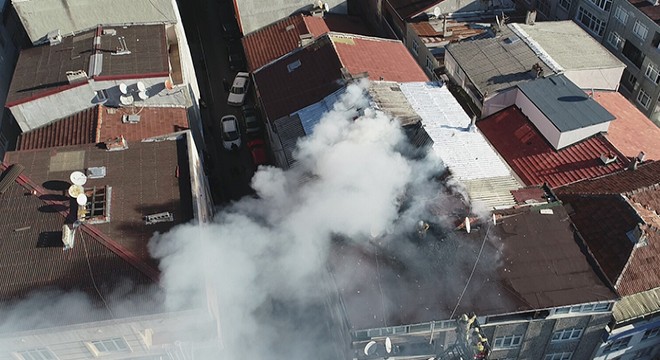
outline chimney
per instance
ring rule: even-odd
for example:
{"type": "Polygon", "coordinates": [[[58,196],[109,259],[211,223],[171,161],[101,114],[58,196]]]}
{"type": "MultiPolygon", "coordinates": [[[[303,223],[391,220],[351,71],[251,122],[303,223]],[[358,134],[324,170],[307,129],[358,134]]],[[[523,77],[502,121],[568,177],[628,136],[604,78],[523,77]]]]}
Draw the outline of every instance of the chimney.
{"type": "Polygon", "coordinates": [[[128,149],[128,145],[125,138],[121,134],[118,138],[110,139],[105,142],[106,150],[109,151],[119,151],[123,150],[128,149]]]}
{"type": "Polygon", "coordinates": [[[50,46],[52,46],[60,44],[62,40],[62,38],[60,30],[58,29],[59,30],[54,30],[48,33],[47,35],[47,39],[50,46]]]}
{"type": "Polygon", "coordinates": [[[643,223],[638,223],[634,228],[626,233],[626,234],[629,239],[634,245],[636,247],[640,247],[648,245],[647,238],[646,229],[646,225],[642,224],[643,223]]]}
{"type": "Polygon", "coordinates": [[[443,37],[448,37],[452,35],[454,33],[450,30],[447,30],[447,15],[443,16],[443,37]]]}
{"type": "Polygon", "coordinates": [[[644,162],[645,160],[646,155],[644,151],[640,151],[636,158],[636,160],[640,163],[644,162]]]}
{"type": "Polygon", "coordinates": [[[525,24],[529,25],[533,25],[535,24],[536,16],[536,10],[528,10],[526,16],[525,20],[525,24]]]}
{"type": "Polygon", "coordinates": [[[299,46],[302,47],[303,47],[313,42],[314,38],[313,34],[309,33],[307,34],[301,34],[300,37],[299,46]]]}
{"type": "Polygon", "coordinates": [[[66,74],[69,84],[73,84],[78,83],[85,82],[88,80],[88,76],[86,72],[83,70],[79,70],[77,71],[67,71],[66,74]]]}

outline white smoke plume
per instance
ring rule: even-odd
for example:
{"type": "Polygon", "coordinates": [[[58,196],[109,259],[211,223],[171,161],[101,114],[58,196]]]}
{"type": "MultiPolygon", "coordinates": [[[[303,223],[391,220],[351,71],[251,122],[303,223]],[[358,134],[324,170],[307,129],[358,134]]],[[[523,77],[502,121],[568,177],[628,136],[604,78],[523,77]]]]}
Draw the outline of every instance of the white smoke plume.
{"type": "MultiPolygon", "coordinates": [[[[245,198],[219,211],[212,223],[201,226],[183,225],[154,238],[150,244],[152,255],[160,260],[166,307],[170,312],[205,305],[208,288],[217,296],[217,310],[221,327],[222,351],[211,359],[260,358],[279,359],[344,359],[348,340],[340,318],[328,304],[337,290],[359,288],[360,273],[351,273],[350,267],[336,268],[334,281],[328,274],[334,244],[339,238],[369,252],[374,242],[391,243],[404,239],[398,248],[412,248],[406,238],[413,234],[420,219],[435,216],[434,221],[451,226],[448,219],[429,213],[429,205],[452,201],[435,178],[444,171],[441,163],[432,153],[422,158],[411,158],[405,155],[410,149],[399,123],[382,112],[372,109],[365,94],[366,82],[350,85],[333,110],[326,114],[311,135],[301,140],[295,155],[298,163],[290,170],[261,166],[251,181],[257,196],[245,198]]],[[[385,311],[390,300],[380,293],[379,298],[365,299],[364,308],[374,306],[374,301],[385,311]]],[[[20,307],[20,312],[14,308],[11,316],[20,317],[29,307],[20,307]]],[[[414,265],[426,272],[423,263],[414,265]]],[[[411,260],[403,256],[400,261],[411,260]]]]}

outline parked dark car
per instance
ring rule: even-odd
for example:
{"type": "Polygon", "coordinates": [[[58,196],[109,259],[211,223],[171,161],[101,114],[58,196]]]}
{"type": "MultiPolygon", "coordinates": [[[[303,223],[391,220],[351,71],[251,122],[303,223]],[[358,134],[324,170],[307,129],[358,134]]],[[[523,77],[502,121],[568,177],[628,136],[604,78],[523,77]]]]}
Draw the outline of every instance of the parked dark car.
{"type": "Polygon", "coordinates": [[[255,166],[263,165],[267,163],[267,159],[265,145],[264,141],[260,137],[255,139],[251,140],[247,143],[249,149],[255,166]]]}
{"type": "Polygon", "coordinates": [[[253,106],[249,105],[244,105],[242,108],[245,130],[248,135],[257,135],[261,133],[262,126],[261,121],[258,114],[256,110],[253,106]]]}
{"type": "Polygon", "coordinates": [[[230,70],[240,71],[245,69],[245,57],[244,57],[242,45],[239,39],[230,39],[227,43],[227,49],[229,60],[230,70]]]}

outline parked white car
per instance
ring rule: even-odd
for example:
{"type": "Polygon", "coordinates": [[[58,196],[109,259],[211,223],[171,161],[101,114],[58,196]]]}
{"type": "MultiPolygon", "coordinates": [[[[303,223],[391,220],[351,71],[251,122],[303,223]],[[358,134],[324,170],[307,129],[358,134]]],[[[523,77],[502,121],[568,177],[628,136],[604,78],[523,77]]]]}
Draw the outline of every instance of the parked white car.
{"type": "Polygon", "coordinates": [[[222,140],[224,148],[228,150],[238,149],[241,145],[241,140],[240,131],[237,119],[234,115],[227,115],[221,118],[221,124],[222,140]]]}
{"type": "Polygon", "coordinates": [[[248,91],[250,82],[249,73],[245,72],[238,72],[234,80],[231,88],[229,92],[228,101],[228,105],[235,106],[242,106],[244,103],[246,95],[248,91]]]}

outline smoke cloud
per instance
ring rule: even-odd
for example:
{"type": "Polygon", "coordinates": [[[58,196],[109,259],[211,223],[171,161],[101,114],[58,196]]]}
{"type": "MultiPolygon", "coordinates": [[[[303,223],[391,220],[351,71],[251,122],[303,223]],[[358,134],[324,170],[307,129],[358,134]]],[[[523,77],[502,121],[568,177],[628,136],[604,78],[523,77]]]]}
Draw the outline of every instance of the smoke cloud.
{"type": "MultiPolygon", "coordinates": [[[[437,204],[461,203],[436,179],[444,173],[443,165],[433,153],[415,157],[398,122],[385,114],[372,108],[365,93],[367,82],[347,86],[347,91],[319,123],[312,134],[299,141],[295,166],[288,170],[261,166],[251,181],[257,196],[242,199],[220,210],[211,224],[179,226],[168,233],[155,236],[150,244],[151,255],[160,260],[165,309],[173,312],[207,305],[208,295],[213,293],[221,328],[222,352],[209,358],[330,359],[345,358],[348,341],[342,312],[335,311],[336,290],[359,293],[366,275],[377,266],[364,260],[361,268],[354,265],[361,260],[356,253],[374,254],[375,245],[402,253],[396,261],[415,272],[428,273],[427,263],[419,260],[419,250],[410,240],[421,218],[449,228],[456,214],[438,211],[437,204]],[[352,256],[344,255],[353,248],[352,256]]],[[[377,296],[365,297],[359,302],[367,312],[375,310],[386,326],[394,301],[381,291],[377,296]]],[[[40,304],[39,296],[4,310],[2,316],[11,323],[19,320],[40,304]]],[[[67,294],[83,304],[85,300],[78,294],[67,294]]],[[[91,305],[81,305],[88,311],[93,311],[91,305]]]]}

